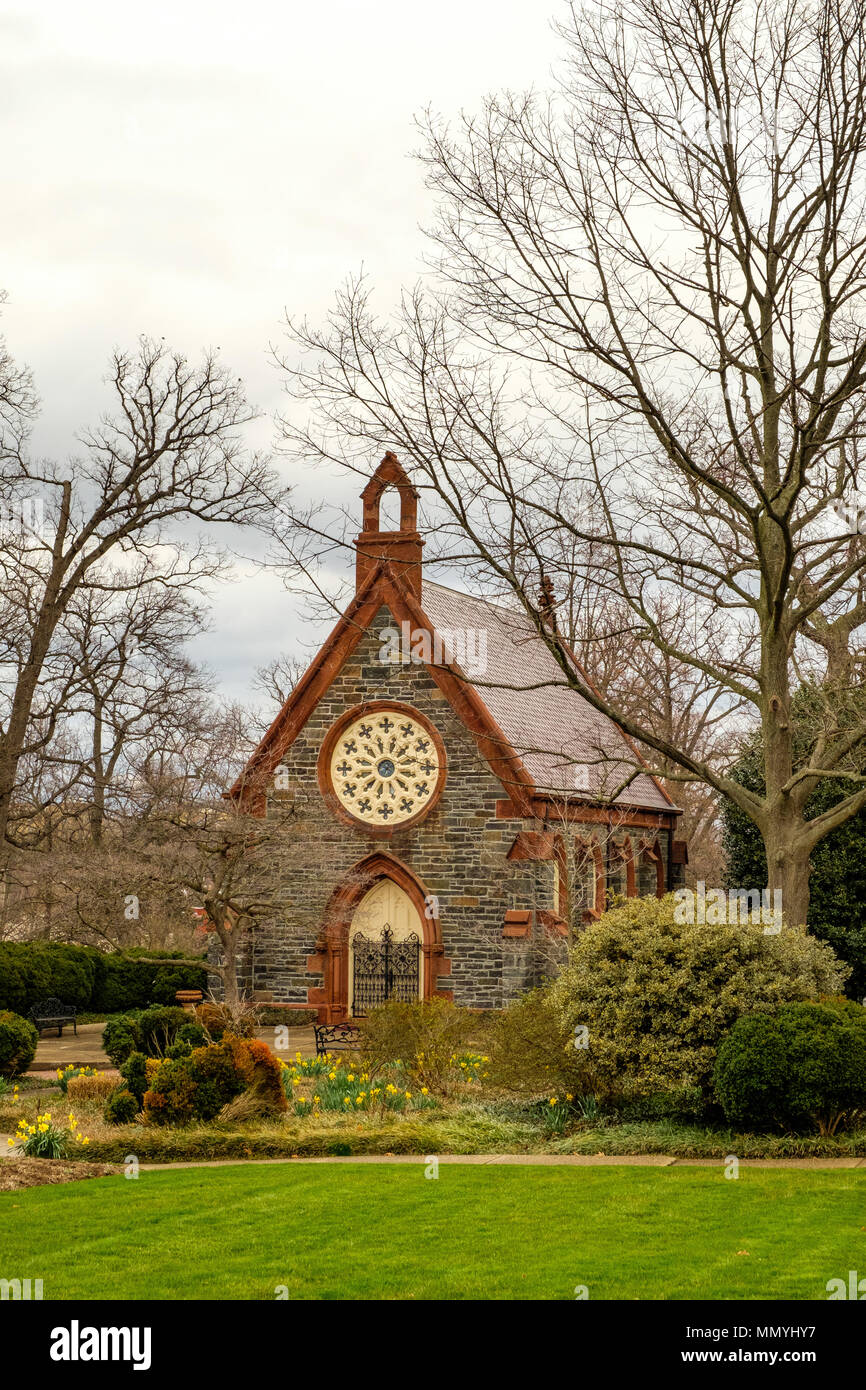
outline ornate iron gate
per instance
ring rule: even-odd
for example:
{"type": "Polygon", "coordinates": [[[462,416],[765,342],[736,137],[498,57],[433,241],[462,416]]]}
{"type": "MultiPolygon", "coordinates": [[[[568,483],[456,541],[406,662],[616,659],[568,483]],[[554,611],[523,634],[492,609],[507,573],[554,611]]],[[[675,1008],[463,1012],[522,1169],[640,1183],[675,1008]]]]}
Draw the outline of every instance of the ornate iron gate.
{"type": "Polygon", "coordinates": [[[353,1016],[365,1016],[372,1007],[392,999],[408,1002],[418,1001],[419,993],[419,974],[420,940],[415,932],[404,938],[395,939],[391,926],[386,923],[380,937],[371,939],[359,933],[352,938],[353,964],[353,1016]]]}

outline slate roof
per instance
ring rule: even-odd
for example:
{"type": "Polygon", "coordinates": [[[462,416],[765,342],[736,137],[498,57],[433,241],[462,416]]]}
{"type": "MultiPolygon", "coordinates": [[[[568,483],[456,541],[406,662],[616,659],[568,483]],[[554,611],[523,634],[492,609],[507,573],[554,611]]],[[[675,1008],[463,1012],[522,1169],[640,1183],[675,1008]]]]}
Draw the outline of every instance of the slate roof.
{"type": "MultiPolygon", "coordinates": [[[[515,749],[535,783],[537,791],[562,795],[566,792],[587,800],[605,799],[629,777],[634,757],[619,727],[564,683],[563,673],[525,614],[423,579],[422,606],[427,617],[515,749]],[[449,639],[448,634],[467,631],[486,634],[486,670],[482,672],[481,647],[472,643],[461,648],[461,636],[449,639]]],[[[616,797],[615,804],[654,810],[674,809],[652,777],[641,773],[616,797]]]]}

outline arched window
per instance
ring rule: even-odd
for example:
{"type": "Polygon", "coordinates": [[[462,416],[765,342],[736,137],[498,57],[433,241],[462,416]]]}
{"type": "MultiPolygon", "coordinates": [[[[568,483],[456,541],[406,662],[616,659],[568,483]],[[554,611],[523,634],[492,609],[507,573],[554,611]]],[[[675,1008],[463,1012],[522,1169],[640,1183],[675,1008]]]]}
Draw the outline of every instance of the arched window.
{"type": "Polygon", "coordinates": [[[598,916],[603,909],[604,901],[604,862],[601,848],[596,838],[591,836],[576,836],[574,842],[574,874],[575,916],[578,921],[578,914],[584,918],[598,916]]]}

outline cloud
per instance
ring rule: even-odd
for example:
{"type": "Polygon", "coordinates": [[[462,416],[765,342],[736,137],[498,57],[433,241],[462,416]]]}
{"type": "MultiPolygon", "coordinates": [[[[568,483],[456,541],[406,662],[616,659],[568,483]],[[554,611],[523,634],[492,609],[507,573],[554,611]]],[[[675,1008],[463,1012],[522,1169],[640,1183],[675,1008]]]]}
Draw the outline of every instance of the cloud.
{"type": "MultiPolygon", "coordinates": [[[[488,89],[544,84],[555,44],[543,12],[521,0],[442,0],[434,9],[389,1],[332,0],[330,6],[276,6],[272,0],[248,0],[242,7],[219,0],[154,1],[144,10],[90,0],[75,5],[46,0],[35,17],[23,8],[0,17],[0,119],[4,133],[4,285],[10,296],[1,325],[15,354],[32,365],[45,408],[36,439],[38,450],[64,458],[73,448],[73,434],[105,408],[103,376],[110,349],[149,332],[190,353],[219,344],[227,364],[245,379],[251,398],[269,414],[281,405],[280,381],[267,356],[268,343],[278,337],[283,310],[321,320],[344,276],[366,265],[385,305],[418,276],[424,246],[418,227],[430,213],[420,169],[407,155],[416,143],[412,115],[429,102],[448,113],[477,105],[488,89]]],[[[254,576],[216,596],[214,624],[202,652],[233,694],[243,694],[244,669],[266,660],[275,641],[282,651],[302,633],[299,601],[254,576]]],[[[268,425],[256,429],[256,444],[267,443],[268,425]]]]}

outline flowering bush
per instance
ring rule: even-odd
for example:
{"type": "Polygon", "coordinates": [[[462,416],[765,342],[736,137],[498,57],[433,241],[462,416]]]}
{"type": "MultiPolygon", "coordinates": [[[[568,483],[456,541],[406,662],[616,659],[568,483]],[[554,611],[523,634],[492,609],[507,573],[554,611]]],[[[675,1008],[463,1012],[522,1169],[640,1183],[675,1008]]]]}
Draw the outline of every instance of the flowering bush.
{"type": "Polygon", "coordinates": [[[19,1122],[16,1137],[7,1141],[10,1146],[18,1144],[25,1156],[54,1159],[66,1157],[75,1145],[86,1146],[91,1141],[80,1132],[79,1124],[74,1115],[70,1112],[65,1130],[53,1122],[50,1111],[37,1116],[32,1125],[25,1120],[19,1122]]]}

